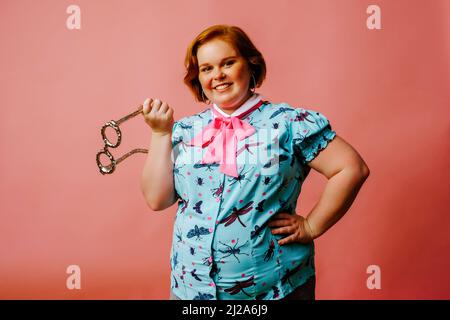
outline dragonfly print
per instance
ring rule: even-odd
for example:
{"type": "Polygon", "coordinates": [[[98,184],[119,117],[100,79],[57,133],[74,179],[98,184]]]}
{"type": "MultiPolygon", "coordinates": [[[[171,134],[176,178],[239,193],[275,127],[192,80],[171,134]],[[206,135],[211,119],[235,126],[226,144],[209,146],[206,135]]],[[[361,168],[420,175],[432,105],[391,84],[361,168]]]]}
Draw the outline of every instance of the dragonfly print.
{"type": "Polygon", "coordinates": [[[236,157],[245,150],[249,153],[253,155],[253,152],[248,148],[252,147],[256,147],[263,143],[261,142],[257,142],[255,143],[245,143],[244,146],[237,150],[236,155],[236,157]]]}
{"type": "Polygon", "coordinates": [[[178,288],[179,287],[178,282],[175,276],[173,275],[172,274],[173,279],[175,284],[174,283],[174,288],[178,288]]]}
{"type": "Polygon", "coordinates": [[[264,261],[268,262],[268,261],[272,259],[274,255],[274,251],[275,247],[274,240],[271,240],[269,247],[265,253],[264,257],[264,261]]]}
{"type": "Polygon", "coordinates": [[[185,151],[186,153],[186,147],[189,146],[187,143],[185,143],[182,136],[174,138],[173,143],[173,149],[174,149],[180,144],[182,147],[184,152],[185,151]]]}
{"type": "Polygon", "coordinates": [[[187,200],[185,200],[181,198],[180,199],[178,203],[179,206],[182,206],[180,211],[181,213],[182,215],[186,209],[187,208],[189,203],[189,199],[187,200]]]}
{"type": "Polygon", "coordinates": [[[284,142],[282,143],[280,143],[278,135],[273,138],[272,141],[272,145],[268,146],[267,150],[271,150],[273,148],[270,146],[274,145],[275,146],[281,147],[280,148],[287,153],[290,153],[290,151],[284,146],[287,145],[290,138],[290,135],[288,130],[286,130],[287,132],[287,137],[286,137],[284,142]]]}
{"type": "Polygon", "coordinates": [[[315,122],[307,118],[307,117],[311,115],[312,114],[305,110],[302,110],[298,116],[297,114],[294,120],[294,121],[298,122],[299,121],[305,121],[305,120],[311,123],[313,123],[315,122]]]}
{"type": "Polygon", "coordinates": [[[175,233],[177,240],[177,242],[181,242],[183,241],[182,234],[182,233],[179,227],[177,227],[177,232],[175,233]]]}
{"type": "Polygon", "coordinates": [[[211,108],[208,108],[206,109],[200,113],[199,113],[194,116],[201,118],[199,119],[203,119],[203,115],[207,113],[210,109],[211,108]]]}
{"type": "Polygon", "coordinates": [[[238,220],[243,227],[247,227],[246,226],[242,221],[240,217],[246,214],[252,210],[253,209],[252,205],[254,201],[250,201],[250,202],[243,206],[242,208],[238,209],[235,207],[232,208],[232,213],[228,216],[219,221],[219,224],[225,223],[225,227],[229,226],[237,220],[238,220]]]}
{"type": "Polygon", "coordinates": [[[293,286],[291,282],[291,277],[293,276],[302,269],[305,265],[305,261],[304,261],[291,270],[288,267],[286,270],[282,278],[281,279],[281,283],[284,284],[285,284],[287,281],[292,288],[293,286]]]}
{"type": "Polygon", "coordinates": [[[281,155],[276,155],[272,158],[265,164],[264,164],[263,168],[267,169],[268,168],[272,167],[274,165],[281,163],[286,160],[290,158],[289,157],[283,154],[279,154],[281,155]]]}
{"type": "Polygon", "coordinates": [[[199,162],[199,163],[194,164],[193,168],[194,167],[196,169],[206,168],[208,172],[209,171],[213,171],[213,169],[212,168],[220,166],[220,164],[218,163],[206,163],[204,164],[199,162]]]}
{"type": "Polygon", "coordinates": [[[184,129],[191,129],[193,128],[192,124],[186,124],[182,122],[178,122],[181,128],[184,129]]]}
{"type": "Polygon", "coordinates": [[[294,111],[295,110],[291,108],[281,107],[277,109],[269,118],[270,119],[272,119],[276,117],[281,114],[284,114],[289,111],[290,112],[294,111]]]}
{"type": "Polygon", "coordinates": [[[196,273],[196,269],[193,269],[190,273],[192,277],[198,281],[202,282],[200,281],[202,281],[196,273]]]}
{"type": "Polygon", "coordinates": [[[224,290],[226,292],[230,294],[231,295],[235,295],[241,292],[246,295],[246,296],[251,297],[244,289],[248,288],[252,286],[256,286],[255,282],[254,281],[254,276],[252,275],[251,277],[246,280],[242,281],[235,281],[235,285],[231,287],[224,290]]]}

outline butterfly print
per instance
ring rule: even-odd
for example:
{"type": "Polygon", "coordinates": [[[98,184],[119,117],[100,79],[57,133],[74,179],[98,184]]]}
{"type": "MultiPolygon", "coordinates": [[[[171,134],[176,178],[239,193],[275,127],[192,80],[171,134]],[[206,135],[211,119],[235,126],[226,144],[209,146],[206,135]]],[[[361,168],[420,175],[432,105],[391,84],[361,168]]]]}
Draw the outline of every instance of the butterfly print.
{"type": "Polygon", "coordinates": [[[214,296],[210,294],[206,293],[200,293],[199,291],[198,295],[193,298],[193,300],[210,300],[214,298],[214,296]]]}
{"type": "Polygon", "coordinates": [[[202,227],[198,227],[198,225],[196,225],[195,224],[194,229],[192,229],[188,232],[187,237],[190,238],[197,237],[197,240],[199,240],[202,238],[199,236],[203,235],[207,235],[211,233],[210,232],[209,229],[202,227]]]}
{"type": "Polygon", "coordinates": [[[200,186],[204,185],[203,184],[203,179],[201,177],[197,177],[196,180],[196,184],[200,186]]]}
{"type": "Polygon", "coordinates": [[[266,201],[266,199],[262,199],[264,200],[260,201],[255,209],[256,211],[260,212],[264,212],[263,206],[265,201],[266,201]]]}
{"type": "Polygon", "coordinates": [[[201,206],[203,202],[204,201],[198,201],[193,208],[197,213],[202,214],[203,212],[201,210],[201,206]]]}
{"type": "Polygon", "coordinates": [[[275,299],[279,297],[279,291],[278,287],[274,286],[272,288],[274,292],[273,299],[275,299]]]}

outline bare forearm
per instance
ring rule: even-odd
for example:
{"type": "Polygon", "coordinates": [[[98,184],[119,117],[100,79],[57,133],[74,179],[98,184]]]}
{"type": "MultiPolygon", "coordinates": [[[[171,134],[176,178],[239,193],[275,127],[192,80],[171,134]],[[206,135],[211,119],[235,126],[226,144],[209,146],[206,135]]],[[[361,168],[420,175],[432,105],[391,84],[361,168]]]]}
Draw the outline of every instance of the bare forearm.
{"type": "Polygon", "coordinates": [[[342,170],[330,178],[318,202],[311,211],[307,218],[308,223],[313,233],[314,239],[320,236],[342,218],[343,215],[347,212],[357,195],[361,187],[369,175],[368,171],[355,167],[349,167],[342,170]]]}
{"type": "Polygon", "coordinates": [[[141,189],[148,204],[154,209],[160,208],[162,209],[173,204],[174,200],[173,169],[173,164],[171,158],[172,145],[171,142],[171,134],[166,134],[162,135],[153,133],[150,148],[144,167],[141,179],[141,189]]]}

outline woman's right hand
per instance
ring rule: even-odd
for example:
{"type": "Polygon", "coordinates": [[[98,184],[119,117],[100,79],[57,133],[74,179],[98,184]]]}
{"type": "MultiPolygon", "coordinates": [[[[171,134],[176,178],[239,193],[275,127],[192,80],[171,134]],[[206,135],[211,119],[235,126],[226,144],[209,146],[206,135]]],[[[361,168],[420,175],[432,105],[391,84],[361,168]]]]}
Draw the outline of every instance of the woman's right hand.
{"type": "Polygon", "coordinates": [[[174,111],[168,104],[158,99],[147,98],[144,102],[143,107],[143,114],[145,122],[149,125],[154,133],[162,135],[171,134],[174,121],[173,115],[174,111]]]}

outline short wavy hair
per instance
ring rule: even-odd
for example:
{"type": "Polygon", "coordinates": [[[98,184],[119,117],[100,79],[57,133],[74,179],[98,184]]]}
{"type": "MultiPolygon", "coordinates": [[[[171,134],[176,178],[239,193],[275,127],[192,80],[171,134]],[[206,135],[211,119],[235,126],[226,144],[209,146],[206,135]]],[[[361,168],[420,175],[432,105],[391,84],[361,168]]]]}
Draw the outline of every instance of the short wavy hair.
{"type": "Polygon", "coordinates": [[[187,50],[185,58],[185,63],[186,73],[184,77],[184,82],[190,89],[197,101],[202,102],[206,102],[202,94],[202,89],[199,79],[198,81],[199,69],[197,55],[197,51],[200,46],[214,39],[218,38],[227,42],[232,45],[239,55],[246,60],[251,73],[255,79],[255,83],[250,80],[250,89],[261,86],[266,76],[266,66],[265,61],[262,55],[252,42],[245,32],[237,26],[221,25],[214,25],[204,30],[192,41],[187,50]]]}

